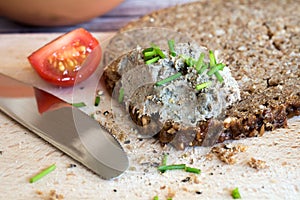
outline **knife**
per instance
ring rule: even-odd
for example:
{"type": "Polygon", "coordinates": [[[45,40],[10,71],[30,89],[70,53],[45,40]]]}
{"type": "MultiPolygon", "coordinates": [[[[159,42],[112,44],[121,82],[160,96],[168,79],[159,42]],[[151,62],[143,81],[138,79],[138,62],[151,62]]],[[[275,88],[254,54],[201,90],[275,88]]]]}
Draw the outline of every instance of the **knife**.
{"type": "Polygon", "coordinates": [[[0,73],[0,110],[54,146],[81,163],[104,179],[110,179],[119,176],[128,168],[129,162],[126,154],[120,144],[110,132],[109,132],[96,121],[84,113],[79,109],[50,94],[35,87],[28,85],[6,76],[0,73]]]}

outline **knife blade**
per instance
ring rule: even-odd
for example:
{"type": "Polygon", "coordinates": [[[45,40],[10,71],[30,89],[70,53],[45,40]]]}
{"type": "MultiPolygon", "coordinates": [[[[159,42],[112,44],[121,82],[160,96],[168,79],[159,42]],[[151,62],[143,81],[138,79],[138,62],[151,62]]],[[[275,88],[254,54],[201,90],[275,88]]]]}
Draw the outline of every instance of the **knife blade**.
{"type": "Polygon", "coordinates": [[[53,95],[39,89],[15,80],[0,73],[0,110],[48,142],[74,159],[78,161],[104,179],[110,179],[121,175],[128,167],[129,163],[128,158],[122,147],[115,137],[96,121],[76,107],[74,107],[53,95]]]}

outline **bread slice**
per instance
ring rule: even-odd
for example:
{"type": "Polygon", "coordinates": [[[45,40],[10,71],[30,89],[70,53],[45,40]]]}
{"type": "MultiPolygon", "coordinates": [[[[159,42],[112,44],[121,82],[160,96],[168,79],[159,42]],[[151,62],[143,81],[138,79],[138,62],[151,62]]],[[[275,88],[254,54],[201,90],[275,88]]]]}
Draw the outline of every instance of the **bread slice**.
{"type": "MultiPolygon", "coordinates": [[[[300,14],[297,9],[297,2],[276,0],[271,2],[251,1],[213,1],[204,1],[192,3],[161,10],[145,16],[140,19],[125,26],[116,37],[120,43],[114,43],[111,47],[116,55],[123,46],[137,45],[138,35],[126,35],[126,31],[146,27],[161,27],[188,34],[193,40],[209,49],[220,50],[220,58],[231,70],[233,76],[238,82],[241,92],[241,100],[235,105],[226,109],[225,116],[223,122],[224,130],[218,139],[218,143],[230,139],[236,139],[247,137],[261,136],[264,132],[287,126],[287,118],[300,114],[300,31],[299,27],[300,21],[300,14]]],[[[190,146],[202,145],[206,135],[215,122],[210,120],[200,122],[198,131],[191,131],[194,138],[190,146]]],[[[158,139],[163,143],[171,142],[177,135],[170,135],[166,132],[160,132],[158,139]]],[[[152,37],[166,38],[164,31],[152,37]]],[[[144,42],[147,38],[140,37],[144,42]]]]}

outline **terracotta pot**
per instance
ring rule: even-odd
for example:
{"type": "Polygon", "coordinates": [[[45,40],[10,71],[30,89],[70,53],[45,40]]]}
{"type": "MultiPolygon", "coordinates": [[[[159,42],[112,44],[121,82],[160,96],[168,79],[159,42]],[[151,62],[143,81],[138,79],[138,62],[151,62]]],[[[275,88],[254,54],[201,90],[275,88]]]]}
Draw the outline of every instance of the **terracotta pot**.
{"type": "Polygon", "coordinates": [[[45,26],[51,26],[72,25],[83,22],[104,14],[119,5],[123,0],[52,0],[48,1],[42,0],[4,0],[0,2],[0,15],[21,23],[32,25],[45,26]]]}

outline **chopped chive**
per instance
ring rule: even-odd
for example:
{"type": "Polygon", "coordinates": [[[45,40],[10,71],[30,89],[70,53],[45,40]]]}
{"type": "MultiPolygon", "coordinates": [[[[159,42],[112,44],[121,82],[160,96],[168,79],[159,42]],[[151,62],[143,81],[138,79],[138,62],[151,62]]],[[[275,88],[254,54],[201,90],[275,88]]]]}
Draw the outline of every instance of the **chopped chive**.
{"type": "Polygon", "coordinates": [[[157,54],[162,58],[166,58],[165,54],[164,54],[160,48],[154,44],[152,44],[152,47],[156,53],[157,54]]]}
{"type": "Polygon", "coordinates": [[[172,200],[172,198],[170,197],[168,198],[166,199],[168,200],[172,200]]]}
{"type": "Polygon", "coordinates": [[[151,57],[156,55],[156,53],[153,49],[153,51],[145,52],[144,55],[146,57],[151,57]]]}
{"type": "Polygon", "coordinates": [[[154,50],[153,47],[152,47],[145,49],[141,52],[144,54],[147,52],[152,52],[154,50]]]}
{"type": "Polygon", "coordinates": [[[94,104],[94,106],[98,106],[100,102],[100,96],[96,96],[94,104]]]}
{"type": "Polygon", "coordinates": [[[201,170],[197,168],[187,167],[186,166],[185,171],[188,172],[198,174],[202,173],[201,172],[201,170]]]}
{"type": "Polygon", "coordinates": [[[120,88],[119,92],[118,101],[120,103],[122,103],[124,98],[124,88],[120,88]]]}
{"type": "Polygon", "coordinates": [[[171,56],[175,57],[176,55],[176,53],[174,47],[174,42],[175,44],[174,40],[168,40],[169,51],[170,51],[171,56]]]}
{"type": "Polygon", "coordinates": [[[218,81],[222,83],[224,80],[220,73],[218,72],[219,71],[215,72],[215,75],[218,80],[218,81]]]}
{"type": "Polygon", "coordinates": [[[222,63],[220,63],[214,66],[208,71],[207,75],[210,76],[211,76],[217,72],[217,71],[222,70],[223,70],[223,69],[225,65],[222,63]]]}
{"type": "Polygon", "coordinates": [[[84,102],[81,102],[77,103],[72,103],[71,105],[78,108],[83,107],[87,106],[86,105],[84,102]]]}
{"type": "Polygon", "coordinates": [[[211,66],[212,67],[216,65],[216,61],[215,56],[213,52],[214,51],[209,50],[210,67],[211,66]]]}
{"type": "Polygon", "coordinates": [[[163,173],[164,172],[168,170],[174,170],[181,169],[185,169],[186,165],[184,164],[175,164],[173,165],[166,165],[160,166],[159,165],[158,170],[163,173]]]}
{"type": "Polygon", "coordinates": [[[211,86],[213,84],[211,83],[213,82],[209,81],[207,82],[206,82],[199,84],[195,86],[195,89],[198,90],[198,91],[211,86]]]}
{"type": "Polygon", "coordinates": [[[50,166],[42,171],[36,175],[34,177],[30,178],[29,182],[32,183],[36,182],[37,181],[45,176],[51,172],[56,169],[56,165],[54,164],[50,166]]]}
{"type": "Polygon", "coordinates": [[[195,65],[195,68],[198,73],[199,73],[199,72],[201,69],[204,63],[203,64],[205,54],[203,53],[201,53],[195,65]]]}
{"type": "Polygon", "coordinates": [[[203,64],[201,68],[198,72],[198,74],[202,74],[207,68],[208,70],[208,64],[203,64]]]}
{"type": "Polygon", "coordinates": [[[164,165],[162,166],[167,165],[167,159],[168,155],[166,154],[165,153],[162,161],[162,165],[164,165]]]}
{"type": "Polygon", "coordinates": [[[240,195],[238,187],[236,187],[236,188],[232,190],[231,197],[232,195],[233,199],[241,199],[241,195],[240,195]]]}
{"type": "Polygon", "coordinates": [[[196,62],[192,57],[188,57],[185,61],[188,66],[190,67],[194,66],[196,62]]]}
{"type": "Polygon", "coordinates": [[[156,196],[158,195],[154,196],[153,200],[159,200],[158,196],[156,196]]]}
{"type": "Polygon", "coordinates": [[[169,82],[178,78],[182,75],[179,71],[178,73],[177,73],[166,78],[155,83],[156,86],[160,86],[164,84],[169,82]]]}
{"type": "Polygon", "coordinates": [[[161,58],[157,56],[158,57],[155,57],[151,59],[146,61],[146,64],[151,64],[156,62],[161,58]]]}

